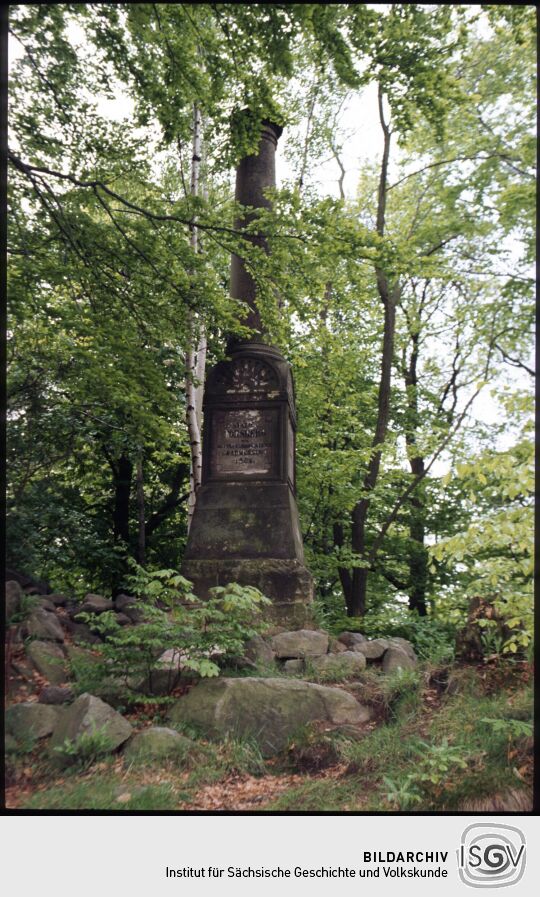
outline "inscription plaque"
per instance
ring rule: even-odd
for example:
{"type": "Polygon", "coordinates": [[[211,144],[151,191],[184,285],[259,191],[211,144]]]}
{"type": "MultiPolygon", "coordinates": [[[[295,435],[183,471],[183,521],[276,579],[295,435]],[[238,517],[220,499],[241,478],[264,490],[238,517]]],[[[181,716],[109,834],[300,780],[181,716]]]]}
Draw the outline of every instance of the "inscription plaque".
{"type": "Polygon", "coordinates": [[[216,475],[252,475],[267,475],[273,473],[278,418],[276,410],[247,409],[215,410],[213,417],[212,459],[211,472],[216,475]]]}

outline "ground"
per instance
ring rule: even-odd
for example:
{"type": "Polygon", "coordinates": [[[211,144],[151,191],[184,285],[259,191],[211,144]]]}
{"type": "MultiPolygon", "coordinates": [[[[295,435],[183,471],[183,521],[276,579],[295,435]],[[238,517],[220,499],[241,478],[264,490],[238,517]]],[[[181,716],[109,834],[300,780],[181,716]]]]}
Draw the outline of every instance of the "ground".
{"type": "MultiPolygon", "coordinates": [[[[356,730],[317,726],[302,730],[282,755],[265,761],[253,743],[236,741],[214,744],[187,731],[197,745],[196,759],[131,765],[119,754],[98,760],[86,768],[75,765],[60,773],[48,760],[42,744],[29,744],[7,758],[7,808],[56,809],[218,811],[356,811],[435,810],[440,812],[462,810],[527,810],[530,806],[532,783],[532,668],[525,662],[500,661],[489,664],[436,668],[425,665],[417,671],[383,678],[367,671],[362,687],[371,695],[374,719],[356,730]]],[[[129,718],[135,725],[163,725],[163,706],[146,706],[133,711],[129,718]]],[[[351,683],[343,682],[338,687],[349,688],[351,683]]]]}

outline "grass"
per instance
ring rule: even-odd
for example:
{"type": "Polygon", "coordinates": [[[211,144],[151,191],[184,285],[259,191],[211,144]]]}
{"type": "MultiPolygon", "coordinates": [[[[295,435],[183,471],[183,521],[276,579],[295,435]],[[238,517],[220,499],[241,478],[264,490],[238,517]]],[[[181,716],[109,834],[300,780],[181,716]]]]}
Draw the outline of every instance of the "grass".
{"type": "Polygon", "coordinates": [[[68,770],[62,776],[47,762],[40,745],[33,752],[11,757],[9,762],[28,769],[33,793],[23,805],[30,809],[87,809],[158,810],[179,809],[197,802],[197,795],[209,787],[214,795],[227,792],[227,801],[234,806],[235,782],[256,781],[262,798],[255,808],[268,811],[417,810],[455,811],[467,807],[467,802],[530,789],[532,770],[530,726],[532,719],[532,690],[525,676],[512,678],[504,669],[490,671],[480,667],[468,670],[467,687],[452,696],[427,687],[428,677],[411,670],[386,676],[367,669],[354,689],[358,699],[374,707],[376,720],[357,732],[310,727],[298,732],[286,753],[266,762],[254,741],[233,739],[217,743],[205,741],[199,731],[177,727],[197,743],[194,755],[158,763],[153,761],[134,767],[115,755],[84,770],[68,770]],[[288,776],[291,780],[280,794],[272,785],[282,779],[283,790],[288,776]]]}

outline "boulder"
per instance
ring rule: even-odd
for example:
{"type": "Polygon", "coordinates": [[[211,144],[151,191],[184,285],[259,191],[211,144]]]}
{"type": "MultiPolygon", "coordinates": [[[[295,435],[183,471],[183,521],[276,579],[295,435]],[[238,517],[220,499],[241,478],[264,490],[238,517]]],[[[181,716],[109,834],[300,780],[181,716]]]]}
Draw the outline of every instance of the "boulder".
{"type": "Polygon", "coordinates": [[[26,654],[38,672],[48,680],[53,685],[59,685],[64,682],[69,678],[69,674],[68,667],[64,653],[61,647],[55,643],[38,640],[34,640],[27,645],[26,650],[26,654]]]}
{"type": "Polygon", "coordinates": [[[291,674],[302,673],[305,667],[305,663],[303,659],[289,659],[284,662],[283,668],[286,672],[291,674]]]}
{"type": "Polygon", "coordinates": [[[126,745],[123,752],[126,760],[131,761],[150,759],[156,760],[169,759],[176,759],[180,761],[197,751],[197,747],[193,741],[172,729],[164,727],[151,727],[135,734],[126,745]]]}
{"type": "Polygon", "coordinates": [[[23,629],[26,636],[45,641],[54,641],[62,643],[64,640],[64,632],[56,616],[40,607],[37,607],[31,614],[24,625],[23,629]]]}
{"type": "Polygon", "coordinates": [[[5,711],[5,731],[13,736],[19,741],[47,737],[53,732],[64,712],[63,708],[36,703],[25,702],[13,705],[5,711]]]}
{"type": "Polygon", "coordinates": [[[366,659],[363,653],[359,651],[347,651],[337,654],[330,654],[309,658],[309,666],[318,674],[322,674],[331,677],[341,677],[345,678],[354,676],[362,672],[366,666],[366,659]]]}
{"type": "Polygon", "coordinates": [[[57,607],[61,607],[65,606],[68,600],[67,596],[59,593],[51,593],[53,594],[47,595],[47,599],[53,603],[57,607]]]}
{"type": "Polygon", "coordinates": [[[99,614],[113,609],[113,602],[110,600],[96,594],[88,593],[85,597],[83,603],[80,607],[80,612],[92,613],[99,614]]]}
{"type": "Polygon", "coordinates": [[[346,645],[342,642],[334,638],[330,638],[329,643],[329,650],[328,648],[330,654],[336,654],[346,652],[348,649],[346,645]]]}
{"type": "Polygon", "coordinates": [[[366,640],[359,644],[356,649],[364,655],[366,659],[370,661],[379,660],[390,646],[389,640],[381,638],[370,640],[366,640]]]}
{"type": "Polygon", "coordinates": [[[36,602],[37,600],[37,605],[47,611],[52,613],[56,612],[56,606],[50,601],[48,597],[37,597],[36,602]]]}
{"type": "Polygon", "coordinates": [[[119,594],[114,600],[114,607],[117,612],[124,612],[127,607],[131,607],[135,606],[137,602],[135,597],[124,594],[119,594]]]}
{"type": "Polygon", "coordinates": [[[168,717],[173,722],[195,725],[211,738],[246,737],[255,739],[264,757],[269,757],[284,749],[290,737],[305,724],[317,720],[340,724],[362,722],[362,712],[354,697],[339,689],[322,686],[296,679],[254,678],[224,678],[203,680],[172,705],[168,717]]]}
{"type": "Polygon", "coordinates": [[[393,637],[388,639],[390,645],[394,645],[400,647],[413,661],[417,662],[417,656],[412,645],[410,641],[400,637],[393,637]]]}
{"type": "Polygon", "coordinates": [[[283,632],[273,636],[271,643],[272,648],[276,656],[281,659],[298,658],[302,658],[319,655],[327,653],[329,640],[327,633],[321,631],[307,630],[296,630],[298,631],[283,632]]]}
{"type": "Polygon", "coordinates": [[[40,704],[55,705],[62,705],[70,702],[74,700],[75,695],[73,691],[70,687],[62,687],[54,685],[50,685],[43,688],[39,695],[38,700],[40,704]]]}
{"type": "Polygon", "coordinates": [[[272,664],[276,656],[269,643],[259,635],[255,635],[245,643],[244,649],[244,653],[247,658],[256,664],[272,664]]]}
{"type": "MultiPolygon", "coordinates": [[[[115,750],[131,736],[133,729],[129,722],[109,705],[95,696],[85,693],[79,697],[67,708],[62,710],[62,714],[54,728],[50,744],[51,753],[58,746],[62,745],[67,738],[74,743],[83,733],[89,733],[102,730],[109,740],[111,752],[115,750]]],[[[52,710],[60,708],[48,708],[44,705],[38,705],[52,710]]]]}
{"type": "Polygon", "coordinates": [[[89,626],[85,623],[77,623],[67,617],[62,621],[66,629],[71,635],[75,644],[87,643],[92,644],[97,644],[102,642],[101,638],[98,634],[93,632],[89,626]]]}
{"type": "Polygon", "coordinates": [[[343,631],[337,638],[338,641],[343,643],[347,648],[349,650],[356,650],[359,645],[366,641],[366,637],[360,633],[357,632],[343,631]]]}
{"type": "Polygon", "coordinates": [[[397,669],[414,669],[416,666],[416,661],[411,658],[405,651],[404,649],[397,645],[391,645],[384,654],[382,664],[383,673],[389,673],[397,669]]]}
{"type": "Polygon", "coordinates": [[[143,608],[137,605],[128,605],[121,611],[132,623],[136,624],[144,620],[144,612],[143,608]]]}
{"type": "Polygon", "coordinates": [[[122,626],[131,625],[132,623],[131,618],[122,612],[118,612],[115,616],[115,620],[118,625],[122,626]]]}
{"type": "Polygon", "coordinates": [[[5,583],[5,620],[7,624],[12,617],[20,611],[21,607],[21,602],[24,593],[19,583],[13,580],[12,580],[5,583]]]}
{"type": "Polygon", "coordinates": [[[18,750],[18,746],[17,742],[14,737],[10,734],[6,733],[4,740],[4,750],[6,755],[12,753],[16,753],[18,750]]]}

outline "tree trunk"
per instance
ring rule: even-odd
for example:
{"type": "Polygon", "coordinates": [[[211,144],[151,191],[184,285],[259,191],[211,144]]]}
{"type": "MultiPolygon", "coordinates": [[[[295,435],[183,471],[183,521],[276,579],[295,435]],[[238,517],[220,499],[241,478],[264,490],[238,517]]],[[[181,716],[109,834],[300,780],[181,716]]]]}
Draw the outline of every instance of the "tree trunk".
{"type": "Polygon", "coordinates": [[[145,505],[144,488],[143,469],[142,452],[140,452],[137,460],[136,475],[136,489],[137,501],[138,523],[137,561],[140,565],[144,566],[146,559],[146,544],[145,521],[145,505]]]}
{"type": "MultiPolygon", "coordinates": [[[[353,552],[366,561],[366,567],[354,567],[352,577],[352,595],[348,611],[348,616],[363,616],[365,612],[369,566],[366,549],[366,528],[372,493],[377,483],[382,455],[382,447],[385,441],[388,427],[391,384],[391,375],[394,347],[396,304],[400,291],[398,279],[391,285],[385,271],[377,265],[376,270],[377,288],[384,310],[384,324],[380,376],[378,394],[378,408],[375,432],[372,442],[372,453],[363,484],[364,495],[356,505],[352,514],[352,532],[351,545],[353,552]]],[[[384,116],[382,85],[379,85],[378,99],[379,107],[379,116],[384,138],[383,153],[378,191],[378,201],[376,223],[377,234],[382,238],[385,231],[387,182],[390,150],[391,132],[384,116]]]]}
{"type": "MultiPolygon", "coordinates": [[[[426,616],[426,596],[428,565],[428,555],[425,545],[425,501],[423,484],[420,484],[410,498],[410,517],[409,532],[411,543],[409,559],[409,608],[415,610],[422,616],[426,616]]],[[[405,435],[411,470],[414,477],[425,477],[425,460],[417,452],[417,434],[419,426],[418,387],[419,334],[417,329],[411,335],[411,353],[408,366],[404,369],[404,378],[407,398],[408,418],[405,435]]]]}
{"type": "MultiPolygon", "coordinates": [[[[191,524],[196,502],[196,496],[202,480],[202,442],[201,438],[202,416],[202,404],[206,358],[206,334],[202,325],[198,327],[194,314],[190,313],[188,321],[190,343],[186,355],[186,416],[189,438],[191,459],[190,468],[190,489],[188,501],[188,533],[191,524]]],[[[190,192],[193,197],[199,196],[202,137],[202,119],[200,109],[194,104],[193,111],[193,132],[191,178],[190,192]]],[[[199,252],[198,230],[195,221],[191,226],[190,244],[194,252],[199,252]]]]}
{"type": "Polygon", "coordinates": [[[131,460],[125,455],[121,455],[119,459],[113,464],[114,505],[113,518],[114,536],[115,542],[122,541],[129,546],[130,535],[129,526],[129,506],[133,473],[133,465],[131,460]]]}

